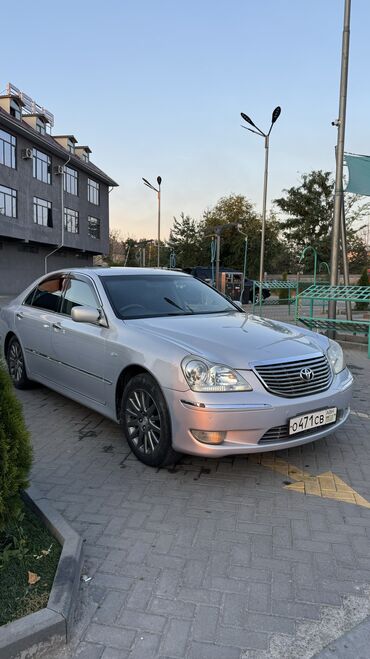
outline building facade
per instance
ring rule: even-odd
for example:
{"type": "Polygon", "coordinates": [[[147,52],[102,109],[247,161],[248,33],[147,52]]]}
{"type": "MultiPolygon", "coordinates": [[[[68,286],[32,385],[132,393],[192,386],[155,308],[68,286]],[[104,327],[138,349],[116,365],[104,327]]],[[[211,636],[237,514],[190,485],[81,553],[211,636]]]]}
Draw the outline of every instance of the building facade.
{"type": "Polygon", "coordinates": [[[24,95],[9,84],[7,94],[0,97],[0,295],[15,295],[36,278],[44,273],[61,268],[92,265],[94,255],[107,254],[109,250],[109,189],[117,184],[90,161],[91,150],[86,146],[78,146],[76,138],[72,135],[53,136],[48,131],[48,125],[52,120],[52,115],[38,106],[25,108],[24,95]]]}

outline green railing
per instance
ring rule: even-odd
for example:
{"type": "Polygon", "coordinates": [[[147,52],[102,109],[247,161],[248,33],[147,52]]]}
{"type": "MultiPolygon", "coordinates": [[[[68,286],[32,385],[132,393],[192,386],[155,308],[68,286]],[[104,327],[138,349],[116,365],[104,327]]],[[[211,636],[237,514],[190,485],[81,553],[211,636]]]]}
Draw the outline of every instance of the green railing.
{"type": "Polygon", "coordinates": [[[344,285],[332,286],[322,284],[311,286],[297,295],[295,303],[295,316],[296,322],[300,322],[311,329],[315,329],[323,331],[342,331],[354,334],[363,334],[368,337],[368,356],[370,359],[370,320],[361,318],[353,320],[343,319],[332,319],[321,316],[314,316],[312,302],[318,302],[319,304],[332,301],[351,303],[370,303],[370,286],[346,286],[344,285]],[[301,310],[304,300],[310,303],[310,316],[301,315],[301,310]]]}
{"type": "Polygon", "coordinates": [[[298,294],[298,282],[290,280],[267,280],[262,282],[254,281],[253,286],[253,314],[257,303],[260,308],[260,312],[262,306],[266,306],[284,304],[288,304],[288,312],[290,316],[290,307],[293,305],[298,294]],[[269,290],[270,291],[274,291],[287,290],[287,296],[281,299],[279,298],[270,300],[268,297],[265,301],[259,294],[260,288],[269,290]],[[257,294],[258,296],[258,303],[257,300],[257,294]]]}

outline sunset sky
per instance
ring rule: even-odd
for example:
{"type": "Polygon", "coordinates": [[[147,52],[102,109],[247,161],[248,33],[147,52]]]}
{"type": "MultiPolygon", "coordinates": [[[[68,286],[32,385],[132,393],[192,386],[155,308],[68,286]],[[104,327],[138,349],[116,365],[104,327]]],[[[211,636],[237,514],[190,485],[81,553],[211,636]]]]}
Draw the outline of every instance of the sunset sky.
{"type": "MultiPolygon", "coordinates": [[[[283,110],[271,136],[269,202],[281,194],[282,189],[296,184],[301,173],[320,168],[333,170],[336,130],[330,123],[338,114],[339,79],[344,0],[233,0],[141,1],[127,0],[99,2],[83,0],[38,6],[23,0],[2,6],[1,73],[0,90],[10,81],[56,115],[54,134],[74,134],[80,143],[91,147],[93,161],[121,185],[111,193],[111,226],[120,229],[123,235],[156,237],[156,197],[141,181],[143,176],[154,182],[158,174],[162,176],[163,237],[167,237],[173,218],[183,212],[197,218],[222,196],[242,192],[261,209],[264,152],[262,139],[241,129],[240,110],[250,115],[263,130],[269,127],[272,108],[280,104],[283,110]]],[[[370,155],[369,109],[370,0],[353,0],[352,11],[346,150],[370,155]]]]}

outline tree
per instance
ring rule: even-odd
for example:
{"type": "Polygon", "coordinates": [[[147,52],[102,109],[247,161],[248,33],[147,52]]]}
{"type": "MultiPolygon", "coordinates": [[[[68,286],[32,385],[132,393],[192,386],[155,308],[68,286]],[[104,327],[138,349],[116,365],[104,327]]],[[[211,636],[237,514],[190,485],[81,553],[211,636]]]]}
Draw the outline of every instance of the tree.
{"type": "Polygon", "coordinates": [[[188,215],[181,213],[179,221],[176,217],[173,218],[174,222],[170,232],[170,237],[168,243],[169,251],[174,251],[176,256],[176,266],[184,268],[197,266],[200,253],[200,228],[198,223],[188,215]]]}
{"type": "Polygon", "coordinates": [[[15,395],[11,381],[4,368],[0,365],[0,535],[4,530],[5,526],[12,521],[20,508],[20,489],[28,486],[28,476],[32,459],[32,452],[29,435],[24,422],[21,405],[15,395]]]}
{"type": "Polygon", "coordinates": [[[126,248],[124,240],[119,229],[111,229],[109,233],[109,254],[106,260],[109,265],[117,264],[123,264],[125,257],[126,248]]]}
{"type": "MultiPolygon", "coordinates": [[[[273,202],[283,214],[283,218],[280,223],[283,231],[283,235],[297,259],[305,246],[312,245],[318,252],[320,260],[330,262],[331,240],[331,232],[334,209],[334,181],[331,173],[320,170],[314,171],[302,175],[300,184],[284,190],[285,196],[277,199],[273,202]]],[[[366,252],[364,242],[357,234],[360,228],[356,229],[354,225],[369,212],[370,204],[360,204],[359,196],[345,194],[345,213],[347,233],[347,249],[350,267],[352,271],[361,268],[366,261],[366,252]]],[[[307,255],[305,266],[307,270],[312,270],[312,255],[307,255]]]]}
{"type": "MultiPolygon", "coordinates": [[[[224,229],[221,234],[221,250],[220,259],[221,265],[231,267],[239,270],[243,269],[245,243],[244,233],[248,239],[248,248],[247,271],[249,276],[253,278],[258,277],[259,269],[261,230],[262,225],[261,218],[250,201],[242,195],[233,194],[227,197],[222,197],[213,208],[204,212],[201,228],[203,252],[203,257],[209,264],[210,258],[210,238],[206,238],[222,225],[229,224],[240,225],[240,232],[236,226],[224,229]]],[[[265,269],[269,272],[275,272],[277,267],[285,269],[288,258],[288,251],[285,242],[280,239],[280,224],[272,214],[266,222],[265,243],[265,269]]]]}
{"type": "MultiPolygon", "coordinates": [[[[359,279],[357,282],[358,287],[359,286],[365,286],[370,287],[368,271],[367,266],[365,266],[359,279]]],[[[368,303],[366,302],[357,302],[356,305],[356,309],[359,310],[367,310],[368,308],[368,303]]]]}

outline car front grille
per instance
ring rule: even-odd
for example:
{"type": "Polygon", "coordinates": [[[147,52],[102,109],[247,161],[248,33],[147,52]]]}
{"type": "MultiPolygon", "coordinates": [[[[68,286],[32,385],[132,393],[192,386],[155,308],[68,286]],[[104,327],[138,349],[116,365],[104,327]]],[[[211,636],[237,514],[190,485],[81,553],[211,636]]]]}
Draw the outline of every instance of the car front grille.
{"type": "Polygon", "coordinates": [[[335,421],[331,423],[304,431],[300,433],[289,435],[289,424],[282,425],[271,428],[264,434],[258,443],[260,445],[272,445],[276,443],[293,441],[316,433],[325,430],[338,423],[343,418],[343,411],[338,409],[337,417],[335,421]]]}
{"type": "Polygon", "coordinates": [[[322,355],[305,360],[292,361],[269,364],[254,365],[255,370],[265,388],[276,395],[289,398],[305,396],[318,393],[328,389],[332,380],[332,374],[330,366],[325,356],[322,355]],[[310,372],[310,379],[304,380],[304,372],[307,373],[307,368],[310,372]]]}

